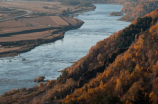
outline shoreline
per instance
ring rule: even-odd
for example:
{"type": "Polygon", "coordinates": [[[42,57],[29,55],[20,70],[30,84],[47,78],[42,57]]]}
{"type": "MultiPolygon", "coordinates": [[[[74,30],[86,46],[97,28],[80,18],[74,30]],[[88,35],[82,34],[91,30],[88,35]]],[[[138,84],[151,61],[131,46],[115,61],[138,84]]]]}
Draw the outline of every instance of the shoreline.
{"type": "MultiPolygon", "coordinates": [[[[77,22],[78,23],[74,26],[70,25],[72,26],[60,27],[62,28],[56,31],[51,33],[52,35],[53,36],[54,34],[57,36],[51,37],[47,39],[41,39],[27,40],[16,41],[15,43],[15,41],[9,42],[11,41],[5,42],[0,42],[0,45],[4,46],[4,49],[3,46],[0,50],[0,58],[7,57],[11,57],[19,55],[21,53],[27,52],[42,44],[44,44],[57,41],[58,40],[63,39],[64,37],[65,32],[71,30],[79,28],[84,24],[84,21],[82,21],[78,19],[72,18],[75,19],[77,22]],[[23,46],[22,44],[27,44],[23,46]]],[[[78,13],[90,11],[95,10],[96,7],[94,5],[92,8],[88,9],[83,9],[76,11],[72,13],[67,13],[66,15],[78,13]]],[[[22,33],[26,34],[26,31],[17,31],[19,32],[11,33],[7,33],[8,35],[10,34],[14,34],[18,33],[16,34],[22,33]]],[[[6,35],[4,34],[2,34],[2,37],[6,35]]],[[[33,30],[34,31],[32,32],[39,30],[37,29],[38,30],[33,30]]],[[[28,30],[28,31],[32,31],[32,30],[28,30]]],[[[47,29],[47,30],[51,31],[48,29],[47,29]]]]}
{"type": "MultiPolygon", "coordinates": [[[[40,93],[40,96],[42,96],[42,94],[44,94],[44,92],[43,93],[40,93]]],[[[38,97],[38,95],[37,96],[36,95],[33,95],[33,96],[38,97]]],[[[28,99],[27,100],[24,100],[24,102],[29,100],[28,99]]],[[[33,99],[30,99],[29,101],[33,99]]],[[[27,91],[29,91],[28,89],[27,91]]],[[[33,87],[32,87],[33,88],[33,87]]],[[[36,89],[35,90],[36,90],[36,89]]],[[[38,90],[38,89],[37,89],[38,90]]],[[[36,91],[37,92],[37,91],[36,91]]],[[[5,96],[4,96],[5,97],[5,96]]]]}
{"type": "Polygon", "coordinates": [[[27,52],[33,49],[37,46],[39,46],[39,45],[48,43],[56,41],[64,38],[64,36],[65,32],[71,30],[76,29],[81,27],[84,23],[83,21],[77,20],[79,21],[77,25],[75,26],[71,26],[63,28],[58,31],[57,32],[58,35],[56,37],[52,37],[47,39],[41,39],[27,40],[23,40],[15,42],[14,41],[10,42],[0,42],[0,44],[6,47],[6,48],[1,49],[0,50],[0,58],[5,57],[10,57],[15,56],[21,53],[27,52]],[[8,48],[12,49],[8,51],[1,52],[1,50],[5,49],[8,48]],[[16,50],[11,50],[14,48],[16,47],[18,47],[20,48],[16,50]],[[21,45],[26,43],[27,44],[28,42],[28,45],[22,46],[21,45]],[[12,45],[13,46],[7,47],[8,45],[12,45]]]}

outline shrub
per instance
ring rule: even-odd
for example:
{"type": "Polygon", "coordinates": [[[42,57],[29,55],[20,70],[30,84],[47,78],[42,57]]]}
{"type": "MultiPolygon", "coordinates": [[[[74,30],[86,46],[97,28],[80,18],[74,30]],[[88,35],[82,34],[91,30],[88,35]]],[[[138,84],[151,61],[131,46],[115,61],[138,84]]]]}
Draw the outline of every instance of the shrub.
{"type": "Polygon", "coordinates": [[[41,81],[38,86],[40,87],[44,87],[42,86],[44,85],[41,81]]]}
{"type": "Polygon", "coordinates": [[[44,81],[45,77],[43,76],[39,76],[39,77],[34,79],[34,82],[40,82],[44,81]]]}
{"type": "Polygon", "coordinates": [[[98,95],[96,97],[93,102],[93,104],[118,104],[120,101],[120,99],[116,96],[110,94],[110,95],[105,92],[103,92],[98,95]]]}

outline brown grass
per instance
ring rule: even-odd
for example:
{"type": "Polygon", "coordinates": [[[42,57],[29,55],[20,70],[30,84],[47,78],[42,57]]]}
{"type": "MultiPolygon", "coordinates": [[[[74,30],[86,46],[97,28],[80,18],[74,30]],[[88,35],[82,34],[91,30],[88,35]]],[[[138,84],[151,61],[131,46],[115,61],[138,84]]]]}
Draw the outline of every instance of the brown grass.
{"type": "Polygon", "coordinates": [[[36,14],[37,12],[41,13],[45,12],[50,13],[62,13],[63,10],[67,10],[67,8],[72,9],[70,10],[74,11],[78,9],[75,9],[75,6],[71,6],[61,5],[61,3],[59,2],[50,2],[34,1],[30,1],[32,2],[26,1],[14,1],[10,2],[2,1],[1,0],[0,7],[15,7],[24,9],[34,11],[36,14]],[[51,9],[46,9],[42,7],[46,6],[50,8],[51,9]]]}
{"type": "MultiPolygon", "coordinates": [[[[43,40],[49,40],[56,39],[60,37],[63,37],[63,32],[64,34],[65,30],[62,30],[61,27],[68,27],[70,23],[71,26],[78,26],[78,22],[76,21],[80,21],[69,17],[50,16],[41,16],[43,17],[22,18],[14,20],[11,20],[3,22],[0,23],[0,45],[4,46],[3,47],[0,51],[1,55],[3,53],[9,52],[9,54],[19,50],[29,49],[31,48],[26,48],[30,46],[28,45],[38,44],[38,41],[43,40]],[[21,44],[16,44],[16,47],[12,45],[12,43],[16,43],[18,42],[24,42],[21,44]],[[4,42],[8,43],[10,44],[6,46],[5,47],[4,42]],[[34,41],[34,43],[30,43],[30,41],[34,41]],[[61,26],[58,25],[63,25],[61,26]]],[[[14,53],[13,55],[15,55],[14,53]]],[[[11,55],[12,57],[12,54],[11,55]]],[[[4,58],[4,55],[3,56],[4,58]]]]}
{"type": "Polygon", "coordinates": [[[61,17],[57,16],[51,16],[52,20],[56,22],[59,26],[69,26],[69,23],[62,19],[61,17]]]}

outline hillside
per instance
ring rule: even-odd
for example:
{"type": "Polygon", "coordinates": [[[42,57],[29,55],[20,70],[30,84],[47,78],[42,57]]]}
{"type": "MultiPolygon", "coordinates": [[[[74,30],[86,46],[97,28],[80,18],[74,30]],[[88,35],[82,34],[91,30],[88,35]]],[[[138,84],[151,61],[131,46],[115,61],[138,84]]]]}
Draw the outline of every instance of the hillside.
{"type": "MultiPolygon", "coordinates": [[[[70,5],[75,7],[74,11],[79,11],[76,9],[84,7],[95,8],[91,3],[101,3],[116,4],[123,5],[122,13],[126,13],[126,15],[121,18],[120,19],[120,20],[127,21],[132,21],[138,18],[143,16],[148,13],[149,13],[154,10],[158,7],[158,1],[156,0],[21,0],[24,1],[42,1],[57,2],[61,2],[62,6],[60,7],[66,6],[70,6],[70,5]]],[[[72,12],[70,8],[69,9],[67,8],[68,9],[64,8],[62,12],[64,13],[68,13],[72,12]]],[[[45,6],[44,9],[46,10],[50,9],[51,12],[54,9],[49,7],[50,6],[45,6]]],[[[87,8],[82,8],[85,9],[87,8]]],[[[114,10],[113,12],[115,12],[114,10]]]]}
{"type": "MultiPolygon", "coordinates": [[[[140,17],[144,16],[144,15],[149,13],[154,10],[158,7],[158,1],[156,0],[78,0],[79,1],[83,3],[85,3],[85,1],[87,2],[94,3],[101,3],[118,4],[123,5],[123,9],[121,11],[122,13],[126,13],[126,15],[119,19],[121,20],[128,21],[132,21],[140,17]]],[[[77,3],[75,2],[79,3],[77,1],[71,0],[59,0],[63,2],[62,3],[64,2],[65,4],[69,2],[70,2],[74,3],[73,2],[77,3]]]]}
{"type": "Polygon", "coordinates": [[[158,49],[157,47],[158,43],[158,33],[157,35],[158,24],[157,19],[158,21],[158,8],[156,10],[147,15],[132,22],[132,24],[107,38],[98,42],[95,46],[92,46],[87,55],[76,62],[72,66],[67,68],[62,71],[62,75],[55,80],[51,80],[44,83],[39,83],[39,86],[35,86],[34,88],[25,89],[25,88],[14,90],[4,93],[0,98],[0,103],[5,104],[25,103],[32,104],[43,104],[49,102],[48,104],[61,104],[61,102],[68,104],[131,104],[157,104],[158,98],[157,92],[158,86],[158,49]]]}
{"type": "Polygon", "coordinates": [[[141,2],[141,0],[138,2],[132,2],[134,1],[130,2],[127,2],[125,3],[123,8],[122,11],[124,13],[125,13],[127,14],[120,19],[121,20],[131,21],[143,16],[148,13],[149,13],[154,10],[158,7],[158,1],[153,1],[155,0],[149,1],[150,0],[146,1],[142,0],[141,2]]]}

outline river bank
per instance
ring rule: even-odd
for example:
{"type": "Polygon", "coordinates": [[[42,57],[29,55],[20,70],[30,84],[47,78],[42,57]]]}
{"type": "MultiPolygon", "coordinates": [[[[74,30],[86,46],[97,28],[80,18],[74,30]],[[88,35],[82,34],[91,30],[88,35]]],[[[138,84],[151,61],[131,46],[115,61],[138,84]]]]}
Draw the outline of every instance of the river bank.
{"type": "MultiPolygon", "coordinates": [[[[39,76],[45,76],[47,80],[56,79],[62,74],[58,71],[60,71],[67,67],[71,66],[73,63],[71,62],[75,62],[80,59],[84,56],[89,52],[90,47],[94,46],[97,42],[104,39],[108,37],[115,32],[120,30],[124,28],[130,24],[130,22],[118,21],[118,19],[122,16],[109,16],[109,13],[113,11],[120,11],[123,7],[118,5],[104,4],[95,4],[96,8],[95,11],[84,12],[76,17],[74,17],[78,19],[84,21],[84,23],[80,28],[72,30],[65,32],[64,38],[61,40],[56,41],[53,43],[47,44],[40,46],[37,47],[28,52],[20,54],[20,56],[11,57],[7,58],[0,58],[0,68],[1,66],[0,72],[1,76],[0,77],[1,84],[0,89],[1,94],[3,94],[0,100],[4,104],[9,101],[12,102],[22,103],[26,102],[28,103],[32,101],[34,97],[39,97],[44,95],[51,87],[45,87],[45,85],[42,87],[37,87],[38,83],[34,82],[33,83],[33,79],[38,77],[39,76]],[[14,99],[8,100],[11,96],[14,99]],[[11,62],[9,62],[9,58],[11,58],[11,62]],[[23,61],[22,60],[23,58],[27,60],[23,61]],[[26,89],[22,88],[26,86],[26,89]],[[16,90],[10,90],[12,89],[18,89],[16,90]],[[17,97],[20,95],[22,97],[17,97]],[[44,89],[47,88],[47,90],[44,89]],[[6,92],[8,93],[3,93],[6,92]]],[[[49,83],[48,81],[48,85],[53,85],[53,80],[49,83]]]]}
{"type": "MultiPolygon", "coordinates": [[[[112,4],[121,5],[123,6],[122,10],[119,11],[119,12],[127,14],[123,16],[118,20],[125,21],[131,21],[136,20],[136,19],[141,17],[144,16],[144,15],[149,13],[155,10],[158,6],[158,1],[154,0],[150,1],[152,0],[144,0],[146,1],[142,0],[135,0],[137,1],[130,0],[132,1],[128,0],[116,0],[118,1],[114,0],[108,0],[104,1],[99,1],[98,3],[108,4],[112,4]]],[[[115,12],[114,10],[113,12],[115,12]]]]}
{"type": "MultiPolygon", "coordinates": [[[[76,29],[82,26],[84,22],[80,20],[71,18],[69,17],[57,17],[62,20],[69,24],[64,26],[63,22],[62,24],[61,22],[57,27],[45,27],[32,29],[25,29],[21,31],[12,30],[14,31],[10,32],[11,30],[8,32],[3,33],[3,31],[0,35],[1,39],[0,40],[1,49],[0,50],[0,57],[9,57],[17,55],[21,53],[29,51],[37,46],[38,46],[45,43],[53,42],[60,39],[64,38],[64,33],[69,30],[76,29]],[[59,25],[63,25],[63,26],[59,26],[59,25]]],[[[50,20],[49,22],[51,22],[50,20]]],[[[50,24],[51,26],[51,23],[50,24]]]]}
{"type": "Polygon", "coordinates": [[[145,0],[133,1],[127,1],[125,0],[125,2],[121,4],[121,3],[119,4],[123,5],[123,7],[121,11],[121,12],[127,14],[125,15],[118,20],[127,21],[132,21],[137,19],[155,10],[158,6],[158,1],[154,0],[152,1],[148,0],[144,1],[145,0]]]}
{"type": "Polygon", "coordinates": [[[0,82],[1,80],[0,87],[0,94],[7,92],[12,89],[19,89],[24,87],[29,88],[38,85],[38,83],[34,82],[33,83],[33,79],[38,77],[41,76],[45,76],[47,80],[56,79],[60,76],[61,72],[58,71],[60,71],[67,67],[71,66],[73,61],[74,62],[78,60],[84,56],[89,52],[90,47],[94,46],[97,42],[105,38],[109,37],[112,33],[120,30],[124,28],[130,24],[130,22],[126,22],[117,20],[122,16],[109,16],[109,13],[115,11],[120,11],[123,7],[119,5],[105,4],[95,4],[96,7],[95,11],[84,12],[84,13],[78,15],[76,18],[80,20],[84,21],[84,24],[79,28],[65,32],[64,38],[48,44],[44,44],[36,47],[30,51],[23,53],[22,52],[19,56],[9,57],[0,58],[0,68],[1,66],[0,73],[0,82]],[[21,60],[25,59],[25,61],[21,60]]]}
{"type": "Polygon", "coordinates": [[[41,45],[41,44],[53,42],[57,40],[62,39],[64,38],[64,34],[66,31],[79,28],[84,22],[80,20],[72,18],[74,16],[70,17],[67,17],[68,14],[80,13],[86,11],[90,11],[95,9],[95,6],[93,5],[89,7],[80,7],[76,8],[75,6],[70,6],[62,5],[58,2],[52,2],[48,4],[48,2],[25,2],[27,1],[21,2],[13,1],[11,1],[7,2],[1,2],[0,6],[1,5],[4,8],[9,12],[8,5],[10,9],[10,4],[12,4],[11,8],[20,8],[24,10],[28,10],[32,13],[28,16],[21,17],[15,16],[18,18],[8,19],[1,20],[0,29],[0,38],[1,36],[0,43],[0,57],[8,57],[15,56],[21,53],[29,51],[37,46],[41,45]],[[69,12],[65,14],[61,13],[63,12],[61,11],[69,8],[69,12]],[[24,2],[29,5],[29,9],[28,6],[23,5],[24,2]],[[33,4],[36,3],[36,6],[33,4]],[[32,7],[35,6],[35,8],[32,7]],[[47,11],[48,9],[49,13],[47,11]],[[40,6],[42,5],[43,7],[40,6]],[[47,15],[49,16],[44,16],[47,15]]]}

